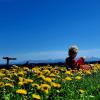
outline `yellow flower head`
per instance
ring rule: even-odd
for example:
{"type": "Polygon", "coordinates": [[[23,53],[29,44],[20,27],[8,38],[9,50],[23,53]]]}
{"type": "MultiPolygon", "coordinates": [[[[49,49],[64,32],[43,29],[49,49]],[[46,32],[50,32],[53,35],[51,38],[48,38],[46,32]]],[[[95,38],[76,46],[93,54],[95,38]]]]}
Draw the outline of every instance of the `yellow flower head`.
{"type": "Polygon", "coordinates": [[[49,70],[43,70],[43,72],[42,70],[43,74],[48,74],[49,76],[50,72],[49,70]]]}
{"type": "Polygon", "coordinates": [[[39,79],[42,75],[43,77],[43,73],[39,71],[37,72],[36,73],[36,74],[39,79]]]}
{"type": "Polygon", "coordinates": [[[85,91],[81,89],[79,91],[82,95],[85,91]]]}
{"type": "Polygon", "coordinates": [[[53,73],[52,72],[49,76],[53,77],[57,76],[53,73]]]}
{"type": "Polygon", "coordinates": [[[27,67],[23,67],[23,70],[28,71],[29,71],[29,68],[27,67]]]}
{"type": "Polygon", "coordinates": [[[87,74],[91,74],[91,71],[90,70],[86,70],[85,74],[86,73],[87,74]]]}
{"type": "Polygon", "coordinates": [[[19,81],[22,81],[20,82],[24,81],[24,78],[23,77],[19,77],[19,81]]]}
{"type": "Polygon", "coordinates": [[[1,71],[0,73],[0,77],[4,77],[5,75],[5,73],[4,75],[1,71]]]}
{"type": "Polygon", "coordinates": [[[25,79],[26,83],[32,83],[34,81],[31,79],[25,79]]]}
{"type": "Polygon", "coordinates": [[[0,87],[3,87],[4,86],[4,82],[0,82],[0,87]]]}
{"type": "Polygon", "coordinates": [[[34,83],[33,82],[32,87],[34,87],[38,89],[40,89],[40,86],[38,84],[34,83]]]}
{"type": "Polygon", "coordinates": [[[24,76],[24,72],[22,71],[20,71],[19,73],[18,71],[18,75],[23,76],[24,76]]]}
{"type": "Polygon", "coordinates": [[[81,80],[83,78],[80,76],[76,76],[75,79],[77,80],[81,80]]]}
{"type": "Polygon", "coordinates": [[[47,77],[43,79],[45,81],[51,83],[52,81],[52,79],[48,77],[47,77]]]}
{"type": "Polygon", "coordinates": [[[71,71],[66,71],[65,74],[70,75],[72,75],[71,71]]]}
{"type": "Polygon", "coordinates": [[[23,82],[18,82],[19,85],[22,86],[26,83],[23,82]]]}
{"type": "Polygon", "coordinates": [[[51,84],[53,87],[60,88],[62,86],[58,83],[52,82],[51,84]]]}
{"type": "Polygon", "coordinates": [[[11,81],[12,80],[8,77],[5,77],[2,79],[7,80],[11,81]]]}
{"type": "Polygon", "coordinates": [[[11,83],[6,83],[5,86],[11,87],[15,86],[11,83]]]}
{"type": "Polygon", "coordinates": [[[71,81],[73,79],[70,77],[66,77],[65,80],[71,81]]]}
{"type": "Polygon", "coordinates": [[[51,86],[47,84],[41,84],[41,90],[45,92],[47,95],[48,93],[51,88],[51,86]]]}
{"type": "Polygon", "coordinates": [[[32,97],[37,100],[40,100],[42,98],[40,96],[36,94],[32,94],[32,97]]]}
{"type": "Polygon", "coordinates": [[[16,92],[16,93],[21,94],[27,94],[27,91],[24,89],[18,89],[16,92]]]}

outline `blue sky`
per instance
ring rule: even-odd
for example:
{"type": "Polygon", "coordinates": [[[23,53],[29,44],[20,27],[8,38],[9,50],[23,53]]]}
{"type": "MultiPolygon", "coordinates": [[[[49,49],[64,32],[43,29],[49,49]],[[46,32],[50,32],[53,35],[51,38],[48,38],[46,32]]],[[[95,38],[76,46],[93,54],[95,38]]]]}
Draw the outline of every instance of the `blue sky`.
{"type": "Polygon", "coordinates": [[[79,56],[95,56],[100,57],[99,53],[100,49],[100,44],[99,46],[100,41],[99,36],[100,38],[100,1],[98,0],[0,0],[0,58],[2,58],[2,56],[13,56],[18,58],[18,60],[33,59],[49,59],[61,58],[65,58],[67,55],[67,51],[70,46],[70,45],[75,44],[79,47],[79,56]]]}

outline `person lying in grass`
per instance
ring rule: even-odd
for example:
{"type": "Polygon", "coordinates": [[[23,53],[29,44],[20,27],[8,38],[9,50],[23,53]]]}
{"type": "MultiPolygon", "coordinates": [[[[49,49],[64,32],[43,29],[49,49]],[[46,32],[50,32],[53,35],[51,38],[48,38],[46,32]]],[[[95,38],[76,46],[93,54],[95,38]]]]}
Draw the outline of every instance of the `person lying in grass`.
{"type": "Polygon", "coordinates": [[[89,65],[85,65],[85,58],[84,57],[80,57],[77,61],[75,59],[77,55],[78,51],[78,47],[75,45],[74,45],[70,47],[68,53],[69,57],[66,58],[66,65],[67,69],[73,69],[71,70],[76,69],[81,69],[79,68],[83,69],[87,69],[85,70],[90,69],[90,66],[89,65]]]}

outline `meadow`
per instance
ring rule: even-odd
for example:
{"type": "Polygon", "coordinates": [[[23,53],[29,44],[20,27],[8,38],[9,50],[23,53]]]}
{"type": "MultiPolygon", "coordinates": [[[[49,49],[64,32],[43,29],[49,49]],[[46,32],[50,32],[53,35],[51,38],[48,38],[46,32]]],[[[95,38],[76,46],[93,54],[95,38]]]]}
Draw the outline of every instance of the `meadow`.
{"type": "Polygon", "coordinates": [[[100,64],[94,64],[94,67],[90,70],[81,70],[83,69],[77,70],[70,70],[72,69],[67,70],[66,67],[54,66],[47,65],[45,66],[36,66],[30,69],[30,68],[24,66],[22,67],[14,65],[9,69],[3,69],[5,68],[0,69],[0,100],[100,100],[100,64]]]}

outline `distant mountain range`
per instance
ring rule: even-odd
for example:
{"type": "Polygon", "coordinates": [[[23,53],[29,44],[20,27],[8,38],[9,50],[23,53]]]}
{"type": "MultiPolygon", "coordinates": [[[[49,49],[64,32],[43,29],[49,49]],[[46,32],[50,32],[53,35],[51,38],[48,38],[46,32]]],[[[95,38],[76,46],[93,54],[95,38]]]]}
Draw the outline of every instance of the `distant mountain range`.
{"type": "MultiPolygon", "coordinates": [[[[26,62],[31,63],[61,63],[59,62],[64,63],[65,61],[65,59],[48,59],[46,60],[30,60],[18,62],[11,62],[11,64],[25,64],[26,62]]],[[[87,62],[96,61],[100,61],[100,58],[96,57],[86,57],[85,60],[87,62]]],[[[77,57],[77,59],[78,59],[78,58],[77,57]]]]}
{"type": "Polygon", "coordinates": [[[89,62],[94,61],[100,61],[100,58],[96,57],[88,57],[84,60],[88,62],[89,60],[89,62]]]}
{"type": "Polygon", "coordinates": [[[63,59],[49,59],[45,60],[30,60],[29,63],[54,63],[61,62],[65,62],[65,60],[63,59]]]}
{"type": "MultiPolygon", "coordinates": [[[[46,60],[30,60],[29,63],[52,63],[65,62],[65,59],[50,59],[46,60]]],[[[86,57],[85,60],[86,62],[90,61],[88,62],[93,61],[100,61],[100,58],[94,57],[86,57]]]]}

